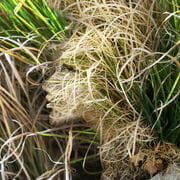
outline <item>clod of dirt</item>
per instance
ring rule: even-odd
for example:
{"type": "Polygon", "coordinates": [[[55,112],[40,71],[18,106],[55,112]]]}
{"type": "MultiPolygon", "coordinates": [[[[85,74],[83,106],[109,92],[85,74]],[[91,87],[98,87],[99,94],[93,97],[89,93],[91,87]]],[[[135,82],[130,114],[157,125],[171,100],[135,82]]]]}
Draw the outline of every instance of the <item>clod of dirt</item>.
{"type": "Polygon", "coordinates": [[[166,161],[160,158],[157,159],[147,159],[145,162],[144,166],[144,170],[148,172],[150,175],[151,176],[155,175],[156,173],[160,172],[166,168],[166,163],[163,163],[166,161]]]}
{"type": "Polygon", "coordinates": [[[144,168],[145,172],[146,171],[152,176],[158,172],[158,169],[155,164],[153,160],[148,159],[145,163],[144,168]]]}
{"type": "Polygon", "coordinates": [[[146,154],[141,152],[142,153],[139,153],[131,157],[130,156],[130,161],[133,165],[137,167],[137,166],[141,166],[143,162],[144,162],[146,158],[146,154]]]}

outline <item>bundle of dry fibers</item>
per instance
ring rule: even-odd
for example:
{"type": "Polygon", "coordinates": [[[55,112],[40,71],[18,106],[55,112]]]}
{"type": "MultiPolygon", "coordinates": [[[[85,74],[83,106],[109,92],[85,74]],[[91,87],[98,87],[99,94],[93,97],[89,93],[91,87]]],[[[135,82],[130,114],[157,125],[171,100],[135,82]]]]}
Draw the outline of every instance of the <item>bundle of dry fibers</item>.
{"type": "Polygon", "coordinates": [[[104,167],[103,179],[131,179],[140,177],[144,171],[138,168],[133,168],[128,159],[138,153],[146,150],[149,142],[153,141],[151,130],[144,122],[139,104],[139,88],[149,69],[154,62],[153,51],[155,37],[154,36],[158,28],[154,12],[156,5],[155,1],[150,1],[136,0],[132,1],[118,0],[92,0],[88,1],[78,0],[73,2],[64,9],[64,13],[71,23],[72,35],[69,39],[56,46],[56,55],[58,63],[56,71],[49,80],[46,81],[43,87],[48,93],[47,98],[49,102],[48,107],[52,109],[51,116],[51,122],[55,124],[61,124],[83,119],[99,133],[101,142],[100,153],[104,167]]]}

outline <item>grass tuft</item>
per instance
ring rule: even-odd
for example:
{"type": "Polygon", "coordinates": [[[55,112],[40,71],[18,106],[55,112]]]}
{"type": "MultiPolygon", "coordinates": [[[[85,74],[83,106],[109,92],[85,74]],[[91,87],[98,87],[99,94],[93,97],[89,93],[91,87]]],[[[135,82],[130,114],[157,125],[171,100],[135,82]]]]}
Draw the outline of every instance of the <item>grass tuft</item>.
{"type": "Polygon", "coordinates": [[[145,81],[141,88],[142,88],[142,100],[141,100],[143,107],[145,116],[149,121],[153,128],[159,136],[161,140],[165,140],[170,142],[176,145],[180,146],[180,141],[179,143],[180,135],[180,103],[179,99],[180,93],[179,88],[180,90],[180,63],[180,53],[179,55],[180,47],[180,30],[180,17],[179,15],[180,11],[180,7],[177,0],[173,1],[160,1],[165,8],[167,16],[164,21],[160,28],[160,32],[158,35],[159,37],[157,49],[158,53],[155,56],[156,59],[162,59],[155,65],[149,70],[148,74],[145,78],[145,81]]]}
{"type": "Polygon", "coordinates": [[[0,175],[2,180],[9,179],[72,179],[100,178],[100,173],[104,179],[132,179],[149,178],[148,174],[144,172],[145,160],[154,159],[159,156],[167,163],[179,162],[179,150],[171,144],[162,142],[166,140],[180,147],[180,111],[179,97],[180,93],[179,52],[180,39],[179,32],[180,28],[179,1],[175,0],[159,0],[162,7],[156,1],[130,0],[115,1],[111,0],[93,0],[89,1],[79,0],[65,0],[61,1],[55,0],[0,0],[0,20],[1,24],[0,39],[0,161],[0,175]],[[146,156],[141,167],[132,167],[128,161],[142,152],[146,156]],[[42,86],[48,92],[47,101],[41,84],[44,79],[50,76],[56,65],[55,73],[42,86]],[[57,63],[51,68],[52,61],[53,57],[57,63]],[[51,114],[45,106],[49,100],[47,107],[52,109],[51,114]],[[68,28],[73,28],[71,38],[68,28]],[[71,22],[70,26],[66,27],[66,21],[71,22]],[[102,174],[101,163],[105,169],[102,174]],[[58,9],[63,7],[63,11],[58,9]],[[65,42],[64,37],[68,37],[65,42]],[[63,14],[66,14],[66,20],[63,14]]]}

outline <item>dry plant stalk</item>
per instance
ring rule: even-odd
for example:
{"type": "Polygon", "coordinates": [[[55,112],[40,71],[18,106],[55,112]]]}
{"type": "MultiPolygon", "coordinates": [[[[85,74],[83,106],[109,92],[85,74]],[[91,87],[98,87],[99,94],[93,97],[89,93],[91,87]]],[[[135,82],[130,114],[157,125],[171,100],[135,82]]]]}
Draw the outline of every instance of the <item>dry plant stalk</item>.
{"type": "Polygon", "coordinates": [[[157,30],[157,23],[153,16],[155,8],[155,1],[133,0],[135,1],[95,0],[86,1],[78,0],[65,8],[64,12],[69,20],[73,23],[73,32],[70,39],[57,47],[57,55],[59,64],[53,76],[44,84],[43,88],[48,92],[49,108],[52,108],[51,117],[51,123],[60,124],[73,120],[82,118],[94,127],[96,126],[96,131],[100,132],[100,138],[101,146],[100,151],[105,170],[103,174],[103,178],[116,179],[132,179],[142,173],[142,171],[132,169],[128,158],[148,147],[148,143],[153,140],[150,129],[144,124],[141,114],[136,111],[138,104],[138,90],[137,86],[140,85],[142,76],[146,73],[151,64],[155,62],[153,58],[154,35],[157,30]]]}

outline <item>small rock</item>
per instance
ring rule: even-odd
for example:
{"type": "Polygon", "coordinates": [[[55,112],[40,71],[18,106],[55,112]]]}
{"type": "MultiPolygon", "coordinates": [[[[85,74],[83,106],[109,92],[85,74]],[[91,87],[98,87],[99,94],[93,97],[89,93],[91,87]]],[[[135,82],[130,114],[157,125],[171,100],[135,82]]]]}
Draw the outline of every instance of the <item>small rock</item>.
{"type": "Polygon", "coordinates": [[[161,172],[156,175],[149,180],[180,180],[180,168],[176,167],[178,166],[172,165],[166,169],[166,171],[161,172]]]}

